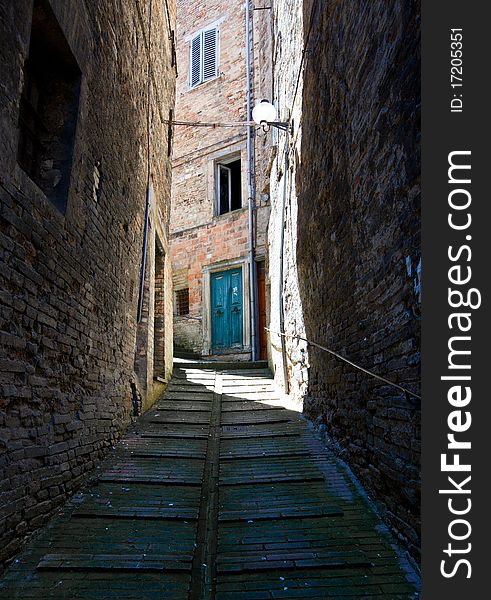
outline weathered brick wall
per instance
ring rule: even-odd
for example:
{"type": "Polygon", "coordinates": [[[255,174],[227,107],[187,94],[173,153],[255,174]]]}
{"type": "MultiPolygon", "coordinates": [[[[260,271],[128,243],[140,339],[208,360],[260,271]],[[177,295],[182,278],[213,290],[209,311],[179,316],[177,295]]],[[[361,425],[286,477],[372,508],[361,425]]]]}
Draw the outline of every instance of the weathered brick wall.
{"type": "Polygon", "coordinates": [[[184,272],[189,290],[189,304],[190,312],[188,317],[175,317],[174,323],[174,341],[177,347],[199,353],[203,350],[202,326],[203,292],[202,267],[206,264],[213,264],[231,257],[247,256],[248,246],[247,221],[248,217],[246,208],[233,213],[224,219],[218,220],[204,227],[199,227],[175,234],[172,238],[172,254],[175,273],[184,272]]]}
{"type": "MultiPolygon", "coordinates": [[[[302,97],[300,121],[301,146],[296,139],[292,198],[287,203],[287,231],[293,235],[293,243],[286,242],[286,264],[290,264],[296,250],[298,273],[288,268],[285,305],[288,332],[302,334],[389,379],[419,393],[420,341],[420,282],[419,31],[419,1],[329,2],[325,3],[309,1],[303,5],[303,30],[297,44],[290,48],[293,63],[299,59],[313,18],[300,88],[302,97]]],[[[420,407],[398,391],[340,362],[323,351],[310,347],[307,355],[287,339],[289,377],[294,381],[296,372],[306,385],[295,388],[303,397],[305,414],[323,421],[331,438],[338,443],[350,465],[382,507],[388,520],[416,556],[419,548],[419,513],[420,407]]],[[[286,88],[285,100],[292,102],[292,82],[286,67],[276,74],[278,88],[286,88]]],[[[284,48],[291,24],[280,18],[275,22],[284,48]]],[[[277,240],[278,208],[271,220],[272,240],[277,240]]],[[[292,7],[294,0],[286,0],[277,4],[292,7]]]]}
{"type": "MultiPolygon", "coordinates": [[[[31,532],[45,522],[113,443],[131,418],[131,381],[146,380],[147,373],[135,373],[136,320],[146,193],[147,99],[148,51],[152,61],[151,168],[154,192],[150,212],[149,250],[158,235],[168,255],[166,228],[169,216],[171,164],[167,154],[167,125],[164,121],[173,105],[175,80],[164,3],[152,2],[152,35],[148,31],[149,3],[124,0],[118,3],[51,0],[50,4],[81,71],[80,98],[66,213],[59,212],[16,162],[20,96],[23,85],[23,68],[29,49],[32,0],[8,0],[0,5],[0,61],[2,65],[0,151],[0,368],[0,564],[13,555],[31,532]]],[[[171,264],[165,260],[166,342],[165,371],[168,375],[172,364],[171,264]]],[[[153,357],[153,333],[147,328],[148,351],[153,357]]],[[[153,254],[149,252],[148,273],[155,271],[153,254]]],[[[176,19],[173,0],[169,3],[171,24],[176,19]]]]}
{"type": "MultiPolygon", "coordinates": [[[[229,2],[222,0],[212,0],[205,3],[186,0],[178,0],[177,49],[179,68],[176,98],[176,119],[182,121],[214,122],[218,121],[229,122],[245,121],[245,31],[244,2],[240,0],[229,2]],[[190,40],[195,33],[214,22],[219,24],[219,77],[190,89],[189,74],[190,40]]],[[[213,217],[212,191],[207,188],[209,183],[206,173],[207,158],[210,152],[238,144],[244,146],[246,128],[237,129],[176,127],[174,147],[175,174],[174,172],[171,230],[176,231],[208,223],[213,217]]]]}
{"type": "MultiPolygon", "coordinates": [[[[171,225],[171,246],[175,289],[190,289],[190,317],[175,317],[174,330],[176,346],[201,353],[206,349],[203,321],[203,268],[214,263],[248,258],[247,177],[246,127],[228,128],[198,128],[177,126],[175,135],[171,225]],[[215,213],[215,165],[217,160],[233,153],[240,155],[242,172],[242,209],[218,217],[215,213]]],[[[197,1],[178,0],[177,51],[179,66],[176,102],[176,119],[180,121],[233,123],[246,121],[245,4],[243,0],[211,0],[205,3],[197,1]],[[189,84],[189,50],[191,37],[202,29],[215,23],[219,26],[219,77],[193,88],[189,84]]],[[[265,235],[269,211],[269,192],[263,176],[258,185],[255,238],[258,256],[265,256],[265,235]]],[[[270,59],[268,55],[268,63],[264,60],[255,64],[254,76],[257,80],[257,97],[261,98],[271,88],[270,59]]],[[[264,56],[269,47],[270,39],[260,35],[267,30],[268,15],[256,14],[255,19],[257,57],[264,56]]],[[[259,141],[258,161],[264,162],[260,151],[268,136],[262,136],[259,141]]]]}

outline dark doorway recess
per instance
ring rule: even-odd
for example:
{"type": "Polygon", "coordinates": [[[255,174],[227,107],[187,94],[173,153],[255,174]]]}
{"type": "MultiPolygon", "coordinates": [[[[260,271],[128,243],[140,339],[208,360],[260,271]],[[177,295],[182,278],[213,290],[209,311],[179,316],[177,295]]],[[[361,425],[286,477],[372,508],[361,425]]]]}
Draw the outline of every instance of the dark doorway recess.
{"type": "Polygon", "coordinates": [[[256,263],[257,273],[258,310],[259,344],[259,357],[262,361],[267,359],[267,333],[265,329],[267,326],[266,293],[265,261],[260,261],[256,263]]]}

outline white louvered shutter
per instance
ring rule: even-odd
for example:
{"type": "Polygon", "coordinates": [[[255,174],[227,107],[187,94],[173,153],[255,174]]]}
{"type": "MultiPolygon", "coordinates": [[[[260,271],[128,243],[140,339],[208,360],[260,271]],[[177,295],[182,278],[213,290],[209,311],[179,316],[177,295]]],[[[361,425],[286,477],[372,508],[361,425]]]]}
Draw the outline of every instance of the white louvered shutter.
{"type": "Polygon", "coordinates": [[[203,32],[203,82],[212,79],[217,76],[217,69],[218,67],[217,62],[218,30],[215,28],[203,32]]]}
{"type": "Polygon", "coordinates": [[[201,33],[193,38],[191,43],[190,64],[190,83],[191,87],[198,85],[202,81],[201,70],[201,33]]]}

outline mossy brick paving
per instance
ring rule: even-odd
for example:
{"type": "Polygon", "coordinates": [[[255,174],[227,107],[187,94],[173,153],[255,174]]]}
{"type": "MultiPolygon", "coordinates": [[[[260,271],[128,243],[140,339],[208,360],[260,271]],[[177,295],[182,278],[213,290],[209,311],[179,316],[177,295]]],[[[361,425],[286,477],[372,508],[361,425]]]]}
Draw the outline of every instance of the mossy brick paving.
{"type": "Polygon", "coordinates": [[[264,370],[202,370],[191,365],[177,368],[165,394],[126,434],[91,481],[29,545],[0,581],[0,599],[142,600],[167,598],[187,600],[207,598],[243,600],[286,598],[407,600],[417,598],[420,581],[345,468],[321,445],[299,413],[280,407],[274,386],[264,370]]]}

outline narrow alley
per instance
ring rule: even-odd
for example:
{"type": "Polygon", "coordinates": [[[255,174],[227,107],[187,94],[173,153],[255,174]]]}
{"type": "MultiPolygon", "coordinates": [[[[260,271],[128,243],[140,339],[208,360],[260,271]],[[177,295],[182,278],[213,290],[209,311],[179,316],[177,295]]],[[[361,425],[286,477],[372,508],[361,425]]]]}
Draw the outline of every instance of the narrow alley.
{"type": "Polygon", "coordinates": [[[121,599],[254,600],[284,598],[416,600],[419,596],[421,455],[420,40],[420,0],[66,0],[4,0],[0,1],[0,409],[0,600],[98,600],[121,599]]]}
{"type": "Polygon", "coordinates": [[[408,599],[416,589],[417,578],[354,481],[340,463],[313,437],[306,420],[297,412],[283,407],[284,398],[277,393],[265,364],[244,364],[238,369],[229,364],[177,363],[168,389],[159,401],[131,427],[85,488],[70,501],[47,528],[32,540],[0,584],[0,599],[78,599],[192,599],[204,598],[257,600],[279,598],[367,598],[408,599]]]}

